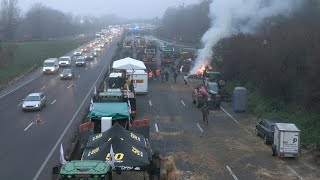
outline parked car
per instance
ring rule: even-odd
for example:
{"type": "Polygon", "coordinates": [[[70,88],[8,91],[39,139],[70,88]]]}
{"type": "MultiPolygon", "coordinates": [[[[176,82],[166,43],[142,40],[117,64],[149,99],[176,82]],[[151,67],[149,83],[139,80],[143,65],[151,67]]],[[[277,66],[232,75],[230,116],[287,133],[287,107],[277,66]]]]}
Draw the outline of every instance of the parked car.
{"type": "Polygon", "coordinates": [[[71,69],[65,69],[61,72],[60,77],[60,79],[73,79],[74,78],[74,74],[71,69]]]}
{"type": "Polygon", "coordinates": [[[279,123],[284,122],[281,119],[277,118],[265,118],[256,125],[256,130],[255,128],[256,134],[256,135],[262,137],[264,139],[264,143],[267,144],[272,144],[274,140],[274,127],[275,123],[279,123]]]}
{"type": "Polygon", "coordinates": [[[76,67],[81,66],[86,66],[85,58],[82,56],[80,56],[76,58],[76,67]]]}
{"type": "Polygon", "coordinates": [[[24,99],[22,105],[22,109],[23,111],[32,110],[41,110],[46,104],[46,98],[43,93],[31,93],[24,99]]]}

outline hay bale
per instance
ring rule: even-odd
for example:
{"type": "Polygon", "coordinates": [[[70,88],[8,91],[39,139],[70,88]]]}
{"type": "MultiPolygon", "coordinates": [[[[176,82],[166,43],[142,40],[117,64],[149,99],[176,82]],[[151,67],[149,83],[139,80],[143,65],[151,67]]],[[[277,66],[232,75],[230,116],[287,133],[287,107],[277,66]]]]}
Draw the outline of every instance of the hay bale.
{"type": "Polygon", "coordinates": [[[169,156],[164,158],[164,165],[165,169],[166,170],[162,171],[161,175],[161,179],[172,180],[179,180],[181,176],[181,174],[179,170],[177,169],[175,163],[174,158],[173,156],[169,156]]]}

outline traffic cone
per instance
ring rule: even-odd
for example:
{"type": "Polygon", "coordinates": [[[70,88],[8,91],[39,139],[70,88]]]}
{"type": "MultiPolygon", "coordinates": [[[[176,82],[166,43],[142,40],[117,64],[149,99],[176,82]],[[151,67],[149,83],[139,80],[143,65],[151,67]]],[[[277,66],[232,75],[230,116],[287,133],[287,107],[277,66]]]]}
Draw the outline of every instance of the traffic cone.
{"type": "Polygon", "coordinates": [[[41,123],[41,121],[40,114],[38,112],[36,119],[36,123],[41,123]]]}

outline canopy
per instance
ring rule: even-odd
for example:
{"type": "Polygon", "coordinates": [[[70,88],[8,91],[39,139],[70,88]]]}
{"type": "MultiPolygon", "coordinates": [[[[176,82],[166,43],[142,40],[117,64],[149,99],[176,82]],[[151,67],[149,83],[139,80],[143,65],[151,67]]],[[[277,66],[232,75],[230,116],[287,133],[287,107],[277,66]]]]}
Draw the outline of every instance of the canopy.
{"type": "Polygon", "coordinates": [[[129,144],[142,148],[146,148],[146,143],[145,139],[142,135],[133,133],[124,129],[119,123],[115,123],[110,129],[102,133],[96,134],[90,136],[88,142],[86,146],[86,148],[94,148],[100,146],[109,141],[113,138],[118,137],[122,138],[129,142],[129,144]]]}
{"type": "Polygon", "coordinates": [[[90,113],[87,117],[87,120],[93,119],[100,119],[103,117],[112,117],[112,120],[116,120],[129,118],[130,116],[130,115],[127,102],[111,102],[113,103],[107,102],[109,103],[93,103],[91,112],[90,113]]]}
{"type": "Polygon", "coordinates": [[[130,70],[134,69],[136,70],[140,69],[140,70],[142,69],[143,70],[147,69],[143,62],[135,59],[133,59],[129,57],[115,61],[114,62],[112,68],[115,69],[130,70]]]}
{"type": "Polygon", "coordinates": [[[149,161],[147,153],[145,149],[133,145],[132,146],[128,140],[117,136],[115,136],[101,146],[94,148],[86,148],[83,153],[82,158],[82,160],[96,160],[109,161],[110,155],[110,148],[112,144],[114,155],[115,162],[113,166],[121,168],[121,170],[126,170],[128,171],[133,170],[138,171],[142,170],[146,170],[149,165],[149,161]]]}

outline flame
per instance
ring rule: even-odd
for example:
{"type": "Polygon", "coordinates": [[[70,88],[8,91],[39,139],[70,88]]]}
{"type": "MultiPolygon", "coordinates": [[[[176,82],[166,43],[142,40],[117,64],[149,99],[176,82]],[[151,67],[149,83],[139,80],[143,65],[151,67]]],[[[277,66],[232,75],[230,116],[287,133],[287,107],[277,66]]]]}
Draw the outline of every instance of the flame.
{"type": "Polygon", "coordinates": [[[199,77],[201,75],[202,76],[203,75],[205,71],[209,70],[213,70],[213,67],[209,65],[202,65],[197,71],[196,73],[199,77]]]}

